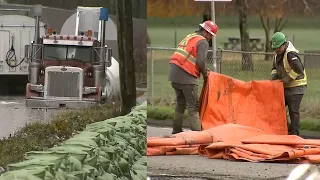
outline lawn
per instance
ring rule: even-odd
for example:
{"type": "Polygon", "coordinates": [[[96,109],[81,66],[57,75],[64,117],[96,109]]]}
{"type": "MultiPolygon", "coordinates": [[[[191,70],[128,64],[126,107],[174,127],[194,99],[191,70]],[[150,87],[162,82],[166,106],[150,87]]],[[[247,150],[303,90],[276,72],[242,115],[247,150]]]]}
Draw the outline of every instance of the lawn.
{"type": "MultiPolygon", "coordinates": [[[[175,101],[174,92],[168,80],[168,64],[172,51],[166,50],[154,50],[151,58],[151,52],[149,49],[148,54],[148,102],[158,106],[173,106],[175,101]],[[152,66],[154,75],[152,77],[152,66]]],[[[221,73],[225,74],[238,79],[246,81],[255,80],[269,79],[272,65],[272,61],[264,61],[264,55],[253,54],[253,63],[254,71],[241,71],[241,54],[237,53],[223,52],[221,62],[221,73]]],[[[308,82],[308,89],[303,100],[301,110],[304,117],[314,119],[319,116],[320,98],[320,89],[318,88],[320,84],[320,76],[319,69],[315,68],[307,68],[308,82]]],[[[286,33],[289,37],[295,36],[295,46],[302,53],[306,50],[320,50],[317,49],[320,39],[315,38],[318,31],[317,29],[287,29],[282,32],[286,33]]],[[[162,47],[174,47],[174,28],[169,28],[149,27],[148,31],[151,41],[151,46],[162,47]]],[[[228,36],[239,36],[239,30],[235,28],[220,28],[217,37],[217,45],[226,40],[228,36]]],[[[196,30],[191,28],[177,28],[177,39],[179,40],[189,33],[196,30]]],[[[263,29],[250,29],[250,36],[263,37],[264,33],[263,29]]],[[[199,84],[199,91],[201,90],[202,82],[200,79],[199,84]]]]}
{"type": "MultiPolygon", "coordinates": [[[[185,35],[194,31],[198,28],[195,26],[194,28],[186,27],[173,28],[173,27],[164,28],[154,27],[148,27],[148,33],[150,37],[152,46],[169,47],[175,47],[175,29],[177,33],[176,43],[178,43],[185,35]]],[[[300,52],[304,52],[306,50],[319,50],[320,39],[316,38],[320,31],[319,29],[314,29],[307,28],[303,29],[284,29],[283,32],[287,35],[289,40],[293,40],[294,35],[294,43],[296,47],[300,52]]],[[[217,34],[217,38],[216,39],[217,43],[217,47],[222,47],[220,43],[227,42],[227,37],[240,37],[239,29],[235,28],[220,28],[217,34]]],[[[249,32],[251,37],[260,37],[265,39],[264,31],[261,27],[260,29],[256,28],[257,29],[250,29],[249,32]]]]}

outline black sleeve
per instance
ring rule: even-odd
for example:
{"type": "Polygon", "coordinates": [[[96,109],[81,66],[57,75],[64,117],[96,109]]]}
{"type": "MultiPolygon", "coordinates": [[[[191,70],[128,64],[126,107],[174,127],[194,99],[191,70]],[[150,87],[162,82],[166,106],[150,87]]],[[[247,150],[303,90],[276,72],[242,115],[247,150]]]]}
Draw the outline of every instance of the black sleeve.
{"type": "Polygon", "coordinates": [[[295,73],[299,74],[303,74],[304,68],[304,67],[297,53],[295,52],[289,52],[287,55],[288,62],[290,66],[293,70],[295,73]]]}
{"type": "Polygon", "coordinates": [[[200,40],[197,44],[197,54],[196,65],[199,69],[199,70],[203,76],[206,76],[207,72],[207,66],[206,59],[208,50],[208,46],[209,46],[207,41],[204,39],[205,40],[200,40]]]}
{"type": "Polygon", "coordinates": [[[275,67],[275,62],[273,59],[273,63],[271,75],[271,80],[274,80],[279,79],[277,72],[276,65],[275,67]]]}

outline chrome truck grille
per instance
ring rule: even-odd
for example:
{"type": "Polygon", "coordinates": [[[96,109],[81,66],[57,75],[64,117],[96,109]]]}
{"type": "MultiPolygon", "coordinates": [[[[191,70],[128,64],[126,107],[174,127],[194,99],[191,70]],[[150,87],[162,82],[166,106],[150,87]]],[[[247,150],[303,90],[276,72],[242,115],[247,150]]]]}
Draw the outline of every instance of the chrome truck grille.
{"type": "Polygon", "coordinates": [[[45,79],[44,98],[47,99],[53,99],[80,100],[82,99],[83,77],[83,71],[81,68],[73,67],[51,66],[52,67],[47,67],[45,71],[45,79]]]}

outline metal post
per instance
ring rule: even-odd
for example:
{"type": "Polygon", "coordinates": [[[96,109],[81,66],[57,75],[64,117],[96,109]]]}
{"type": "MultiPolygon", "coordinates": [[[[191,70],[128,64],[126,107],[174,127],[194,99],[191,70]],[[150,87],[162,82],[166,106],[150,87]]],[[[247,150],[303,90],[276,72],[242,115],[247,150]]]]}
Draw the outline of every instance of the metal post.
{"type": "MultiPolygon", "coordinates": [[[[213,66],[213,71],[216,72],[220,73],[220,71],[217,64],[216,49],[216,38],[214,35],[212,38],[212,50],[213,66]]],[[[212,22],[216,23],[215,22],[215,5],[214,3],[216,2],[212,1],[211,4],[211,18],[212,22]]]]}
{"type": "Polygon", "coordinates": [[[100,21],[101,24],[100,29],[101,29],[99,35],[100,33],[100,40],[101,44],[100,45],[101,47],[105,47],[105,39],[106,33],[105,35],[106,25],[106,21],[100,21]]]}
{"type": "Polygon", "coordinates": [[[153,55],[154,57],[154,50],[151,50],[151,104],[153,107],[154,95],[154,60],[153,55]]]}
{"type": "Polygon", "coordinates": [[[218,62],[217,66],[219,71],[217,72],[221,73],[223,71],[221,70],[222,68],[221,69],[222,65],[220,64],[222,64],[222,60],[223,50],[222,48],[218,48],[218,53],[219,51],[218,55],[218,59],[217,57],[218,61],[216,62],[218,62]]]}
{"type": "Polygon", "coordinates": [[[76,23],[75,32],[75,36],[78,36],[79,30],[79,25],[80,15],[80,11],[77,10],[76,17],[76,23]]]}
{"type": "Polygon", "coordinates": [[[98,34],[98,38],[97,36],[99,42],[100,40],[101,42],[101,31],[100,31],[102,26],[102,22],[100,21],[99,20],[98,29],[99,29],[98,34]]]}
{"type": "Polygon", "coordinates": [[[175,27],[174,34],[174,46],[172,47],[176,47],[177,45],[177,29],[175,27]]]}

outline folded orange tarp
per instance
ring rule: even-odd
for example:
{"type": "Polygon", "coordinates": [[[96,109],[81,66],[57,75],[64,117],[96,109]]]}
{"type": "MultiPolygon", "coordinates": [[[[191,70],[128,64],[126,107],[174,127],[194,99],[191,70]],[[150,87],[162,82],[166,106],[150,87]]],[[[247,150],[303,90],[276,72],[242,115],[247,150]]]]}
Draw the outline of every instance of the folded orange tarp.
{"type": "Polygon", "coordinates": [[[252,162],[282,161],[310,163],[315,163],[320,164],[320,140],[307,140],[294,135],[274,135],[268,134],[257,128],[229,123],[224,125],[214,127],[210,129],[199,132],[188,131],[177,134],[167,138],[148,138],[147,145],[147,156],[162,155],[194,155],[198,154],[213,159],[217,159],[240,160],[252,162]],[[157,142],[154,141],[161,139],[161,145],[157,142]],[[200,141],[200,137],[206,139],[206,141],[200,141]],[[192,133],[194,133],[194,141],[192,141],[192,133]]]}
{"type": "Polygon", "coordinates": [[[252,162],[267,161],[284,161],[297,162],[320,163],[320,140],[309,140],[301,138],[297,136],[287,135],[286,110],[285,112],[283,86],[280,81],[257,81],[245,82],[223,75],[214,73],[210,73],[209,77],[203,88],[200,99],[200,114],[202,126],[204,130],[200,132],[188,131],[173,135],[167,138],[159,137],[152,137],[147,139],[147,155],[152,156],[157,155],[198,154],[209,158],[216,159],[243,160],[252,162]]]}
{"type": "Polygon", "coordinates": [[[246,82],[239,80],[217,73],[211,72],[206,83],[204,85],[200,98],[201,105],[200,109],[201,109],[200,113],[202,126],[204,130],[220,125],[229,123],[233,123],[248,126],[256,127],[263,130],[268,133],[273,134],[287,134],[286,109],[285,110],[283,83],[279,81],[271,81],[267,80],[263,81],[254,81],[246,82]]]}
{"type": "Polygon", "coordinates": [[[261,130],[253,127],[245,126],[234,124],[228,124],[224,125],[218,126],[217,127],[202,131],[188,131],[173,135],[167,138],[161,138],[163,137],[155,138],[147,138],[147,155],[152,156],[150,155],[155,155],[176,154],[189,154],[185,151],[187,153],[183,153],[183,150],[177,153],[174,147],[181,148],[185,147],[189,148],[190,145],[194,145],[198,148],[199,145],[208,145],[215,142],[233,141],[237,141],[239,142],[244,139],[255,136],[264,134],[266,133],[261,130]]]}
{"type": "MultiPolygon", "coordinates": [[[[210,145],[205,147],[201,146],[201,151],[199,151],[201,155],[205,155],[211,158],[219,158],[234,160],[244,160],[253,162],[264,161],[292,161],[303,160],[303,161],[307,160],[311,163],[316,163],[320,162],[316,157],[319,157],[320,153],[320,141],[312,141],[306,146],[302,147],[291,145],[296,144],[304,140],[303,139],[293,135],[269,136],[264,135],[260,136],[253,137],[255,143],[243,144],[245,143],[228,141],[224,142],[213,143],[210,145]],[[289,138],[291,143],[285,143],[289,138]],[[265,144],[265,142],[270,142],[270,144],[265,144]],[[284,144],[292,144],[290,145],[286,145],[284,144]],[[292,143],[296,141],[297,143],[293,143],[292,143]]],[[[251,138],[243,141],[250,142],[251,138]]]]}

